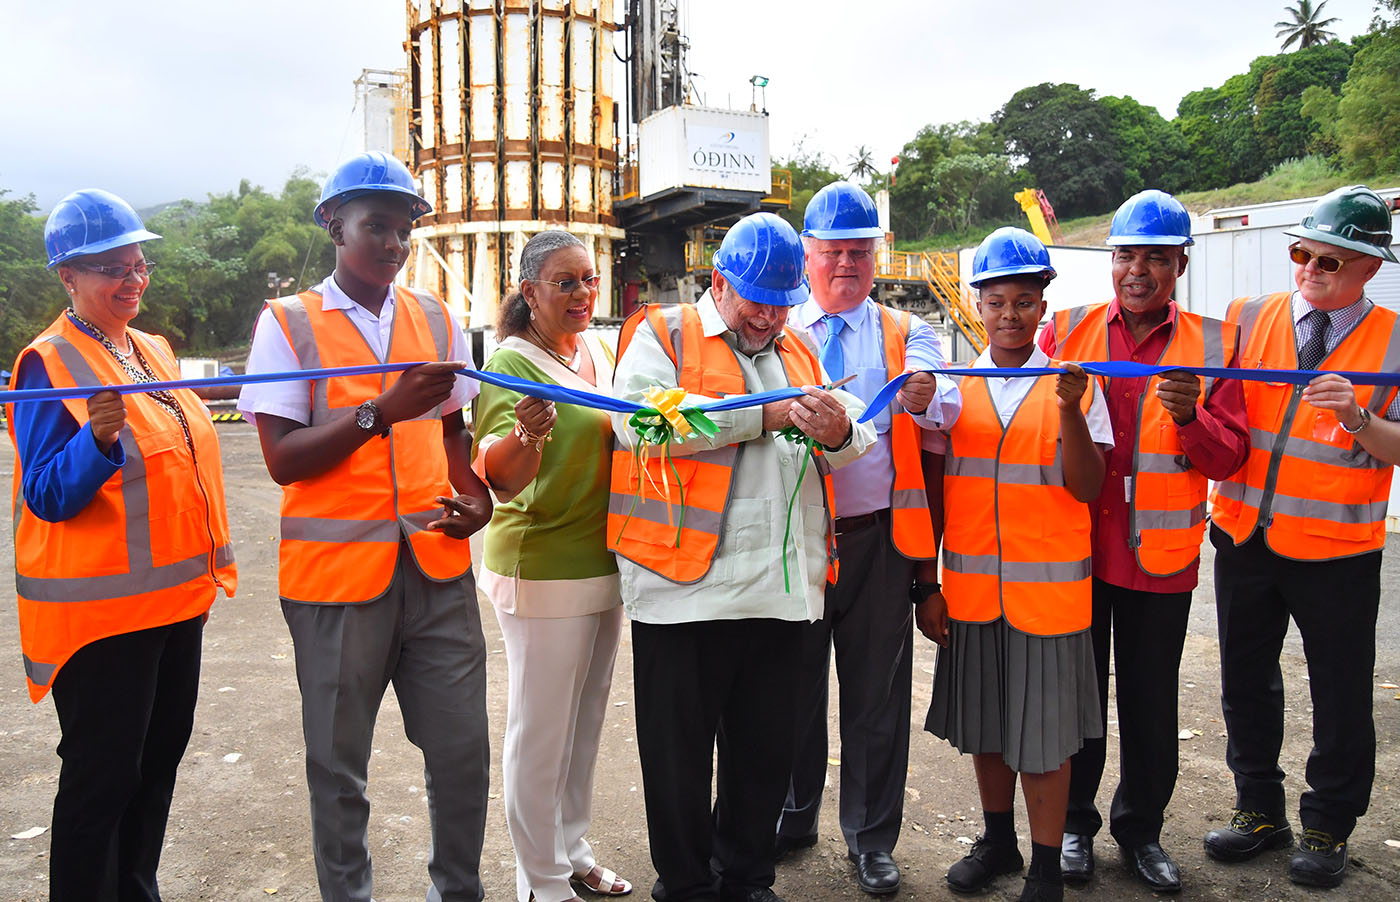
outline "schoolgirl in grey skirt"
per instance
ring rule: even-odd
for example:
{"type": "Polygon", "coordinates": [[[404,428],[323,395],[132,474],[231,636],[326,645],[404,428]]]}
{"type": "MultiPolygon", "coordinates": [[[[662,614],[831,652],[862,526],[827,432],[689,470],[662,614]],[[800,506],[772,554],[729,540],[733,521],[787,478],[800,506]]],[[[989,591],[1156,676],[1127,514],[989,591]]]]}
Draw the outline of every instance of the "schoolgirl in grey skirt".
{"type": "MultiPolygon", "coordinates": [[[[917,606],[920,630],[941,644],[926,729],[972,756],[987,827],[968,855],[947,872],[949,887],[958,892],[979,892],[1000,874],[1019,872],[1024,863],[1016,843],[1012,809],[1018,773],[1030,818],[1032,857],[1021,900],[1062,900],[1059,856],[1069,789],[1068,759],[1087,738],[1102,735],[1090,634],[1090,514],[1085,503],[1098,496],[1104,475],[1103,446],[1113,446],[1105,400],[1081,368],[1069,363],[1065,373],[1032,377],[962,377],[963,411],[951,430],[945,468],[942,590],[917,606]]],[[[979,311],[991,342],[973,367],[1030,368],[1058,366],[1033,344],[1035,330],[1046,309],[1042,291],[1054,274],[1044,245],[1022,229],[1000,229],[979,246],[973,265],[979,311]]]]}

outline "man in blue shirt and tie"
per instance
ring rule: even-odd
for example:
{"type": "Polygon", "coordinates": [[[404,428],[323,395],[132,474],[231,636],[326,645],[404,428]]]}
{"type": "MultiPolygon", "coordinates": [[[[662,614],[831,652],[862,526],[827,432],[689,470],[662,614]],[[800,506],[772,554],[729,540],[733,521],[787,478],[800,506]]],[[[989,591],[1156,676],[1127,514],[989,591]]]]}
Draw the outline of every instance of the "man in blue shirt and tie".
{"type": "MultiPolygon", "coordinates": [[[[901,874],[891,855],[901,826],[910,726],[913,612],[911,603],[938,589],[933,509],[940,510],[941,480],[933,478],[925,489],[925,447],[941,453],[940,437],[923,431],[951,427],[961,409],[961,396],[951,380],[920,371],[908,379],[893,403],[875,417],[878,440],[864,456],[833,474],[839,580],[826,589],[824,619],[808,626],[804,640],[795,761],[788,797],[777,830],[777,857],[814,844],[827,766],[827,714],[830,651],[834,643],[840,689],[840,823],[861,888],[872,895],[896,892],[901,874]]],[[[862,188],[840,180],[820,190],[807,205],[802,232],[811,297],[791,312],[788,322],[810,333],[830,380],[855,376],[846,389],[867,402],[887,380],[902,373],[946,366],[938,336],[924,320],[873,302],[876,245],[884,235],[873,201],[862,188]]],[[[933,460],[929,472],[942,472],[933,460]]]]}

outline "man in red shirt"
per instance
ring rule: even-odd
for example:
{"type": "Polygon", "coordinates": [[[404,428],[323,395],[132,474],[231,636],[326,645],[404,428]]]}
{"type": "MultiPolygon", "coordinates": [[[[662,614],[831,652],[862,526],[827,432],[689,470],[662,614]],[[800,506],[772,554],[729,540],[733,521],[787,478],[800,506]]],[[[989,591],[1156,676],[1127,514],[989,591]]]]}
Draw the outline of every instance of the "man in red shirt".
{"type": "MultiPolygon", "coordinates": [[[[1175,370],[1160,377],[1104,380],[1115,437],[1102,493],[1093,506],[1093,638],[1101,701],[1106,719],[1110,635],[1116,664],[1121,773],[1110,811],[1110,831],[1138,876],[1156,892],[1180,890],[1180,869],[1159,843],[1164,813],[1178,776],[1178,674],[1204,529],[1207,479],[1226,479],[1244,463],[1250,446],[1241,382],[1231,379],[1212,380],[1175,370]]],[[[1150,189],[1127,200],[1114,215],[1109,238],[1115,299],[1059,312],[1040,334],[1039,345],[1052,356],[1067,360],[1113,360],[1201,366],[1236,366],[1237,327],[1181,310],[1171,296],[1188,263],[1185,247],[1192,244],[1188,211],[1172,196],[1150,189]]],[[[1073,758],[1069,805],[1062,851],[1062,870],[1066,882],[1088,882],[1094,873],[1093,838],[1103,821],[1094,803],[1105,762],[1106,740],[1088,740],[1073,758]]]]}

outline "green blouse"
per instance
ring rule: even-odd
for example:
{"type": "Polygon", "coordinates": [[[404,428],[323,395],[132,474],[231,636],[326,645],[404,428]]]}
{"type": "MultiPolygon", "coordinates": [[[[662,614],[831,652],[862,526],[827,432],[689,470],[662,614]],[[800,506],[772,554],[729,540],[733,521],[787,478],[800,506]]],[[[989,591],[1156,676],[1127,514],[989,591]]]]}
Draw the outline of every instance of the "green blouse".
{"type": "MultiPolygon", "coordinates": [[[[606,547],[606,520],[611,472],[612,430],[607,412],[568,404],[558,404],[551,440],[544,443],[538,476],[510,501],[497,504],[485,535],[483,565],[495,573],[527,580],[587,579],[617,573],[615,557],[606,547]]],[[[512,433],[516,422],[514,406],[523,395],[482,382],[474,408],[475,444],[488,436],[499,436],[504,441],[519,441],[512,433]]],[[[483,369],[543,383],[558,384],[519,352],[507,348],[497,348],[483,369]]]]}

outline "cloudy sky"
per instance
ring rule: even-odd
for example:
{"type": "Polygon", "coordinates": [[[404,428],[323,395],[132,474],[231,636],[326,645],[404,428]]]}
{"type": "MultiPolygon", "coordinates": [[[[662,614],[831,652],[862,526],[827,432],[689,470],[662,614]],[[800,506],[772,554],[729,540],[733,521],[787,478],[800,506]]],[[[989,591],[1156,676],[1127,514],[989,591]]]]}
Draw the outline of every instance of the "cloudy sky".
{"type": "MultiPolygon", "coordinates": [[[[140,206],[234,190],[242,177],[276,191],[297,166],[322,174],[357,148],[358,132],[352,127],[353,81],[364,68],[402,68],[405,27],[403,0],[243,0],[239,4],[152,0],[115,4],[107,0],[17,0],[7,5],[0,43],[6,73],[0,88],[0,187],[15,195],[34,194],[42,209],[77,187],[101,186],[140,206]]],[[[923,124],[990,117],[1017,89],[1041,82],[1073,82],[1102,94],[1129,95],[1171,117],[1181,96],[1245,70],[1253,57],[1278,50],[1273,23],[1283,17],[1284,0],[1176,0],[1168,3],[1013,0],[1000,4],[942,0],[688,0],[686,18],[692,72],[707,105],[748,108],[751,74],[766,75],[774,154],[780,156],[799,140],[843,165],[862,143],[886,162],[923,124]]],[[[1372,0],[1329,0],[1325,12],[1342,20],[1332,28],[1343,40],[1366,30],[1373,14],[1372,0]]]]}

